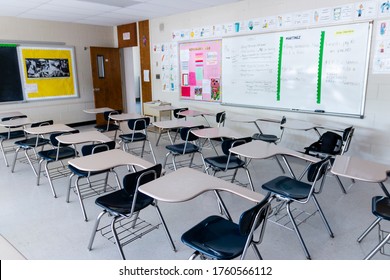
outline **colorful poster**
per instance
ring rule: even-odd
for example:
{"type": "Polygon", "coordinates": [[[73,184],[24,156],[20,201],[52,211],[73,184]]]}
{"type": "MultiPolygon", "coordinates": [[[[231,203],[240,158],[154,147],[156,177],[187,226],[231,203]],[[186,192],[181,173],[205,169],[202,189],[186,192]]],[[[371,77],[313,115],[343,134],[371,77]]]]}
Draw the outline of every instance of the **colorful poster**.
{"type": "Polygon", "coordinates": [[[179,87],[179,78],[178,71],[179,73],[178,58],[178,46],[177,42],[170,42],[166,43],[159,43],[153,45],[153,53],[155,56],[155,61],[156,65],[159,69],[162,89],[162,92],[177,92],[179,87]]]}
{"type": "Polygon", "coordinates": [[[377,28],[375,36],[376,39],[375,44],[373,66],[373,73],[387,74],[390,73],[390,20],[384,21],[384,20],[377,23],[377,28]]]}
{"type": "Polygon", "coordinates": [[[180,44],[179,50],[180,56],[181,94],[181,98],[184,99],[198,100],[212,102],[221,102],[221,47],[222,43],[221,40],[214,40],[212,41],[207,41],[184,43],[180,44]]]}

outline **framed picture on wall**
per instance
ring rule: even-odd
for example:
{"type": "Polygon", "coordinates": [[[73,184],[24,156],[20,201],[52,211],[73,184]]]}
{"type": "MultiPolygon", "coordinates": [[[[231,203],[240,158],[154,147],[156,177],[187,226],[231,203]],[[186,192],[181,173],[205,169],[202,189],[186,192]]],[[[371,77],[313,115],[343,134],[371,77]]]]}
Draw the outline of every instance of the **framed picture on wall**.
{"type": "Polygon", "coordinates": [[[21,46],[18,48],[20,61],[20,68],[22,72],[22,83],[26,100],[36,100],[78,97],[77,75],[74,56],[74,47],[61,46],[59,47],[39,47],[21,46]]]}

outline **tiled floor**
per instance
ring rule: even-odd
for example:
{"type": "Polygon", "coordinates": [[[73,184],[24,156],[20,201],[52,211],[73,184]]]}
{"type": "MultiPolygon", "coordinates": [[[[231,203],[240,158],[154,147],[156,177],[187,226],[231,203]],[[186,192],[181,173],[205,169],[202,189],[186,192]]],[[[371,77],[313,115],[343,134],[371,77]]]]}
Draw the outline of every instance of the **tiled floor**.
{"type": "MultiPolygon", "coordinates": [[[[54,182],[58,198],[52,196],[47,179],[42,177],[41,184],[37,187],[35,175],[27,164],[17,163],[14,174],[0,161],[1,182],[0,193],[0,233],[20,251],[28,259],[55,260],[82,259],[121,259],[114,244],[98,234],[91,252],[87,247],[94,221],[100,210],[94,203],[94,198],[85,199],[85,205],[89,219],[88,223],[83,220],[79,204],[75,194],[71,193],[70,203],[65,202],[67,178],[59,179],[54,182]]],[[[362,259],[379,241],[375,230],[360,244],[356,242],[357,237],[363,232],[374,219],[371,213],[371,196],[382,195],[380,188],[374,184],[358,182],[348,188],[348,194],[343,194],[334,177],[329,174],[323,192],[317,197],[336,237],[330,238],[318,214],[313,216],[299,227],[313,259],[322,260],[349,260],[362,259]]],[[[184,203],[159,203],[178,251],[172,251],[161,227],[124,247],[124,251],[128,259],[148,260],[153,259],[187,259],[193,252],[181,243],[180,236],[187,229],[208,215],[219,213],[214,194],[208,193],[184,203]]],[[[263,243],[258,246],[264,259],[281,260],[301,260],[306,259],[294,232],[271,222],[267,226],[263,243]]],[[[252,161],[249,167],[256,190],[262,193],[261,184],[281,174],[274,159],[252,161]]],[[[232,214],[233,218],[237,219],[242,211],[252,204],[231,194],[223,194],[224,199],[232,214]]],[[[166,152],[167,139],[161,139],[159,147],[154,146],[158,136],[154,133],[149,133],[158,161],[162,162],[166,152]]],[[[158,222],[155,210],[151,208],[141,212],[141,218],[152,223],[158,222]]],[[[304,166],[302,162],[290,159],[294,170],[302,170],[304,166]]],[[[296,206],[308,212],[313,212],[313,203],[296,206]]],[[[246,176],[243,171],[239,177],[240,182],[246,183],[246,176]]],[[[205,148],[203,152],[205,156],[214,154],[211,149],[205,148]]],[[[388,259],[390,258],[378,253],[373,259],[388,259]]],[[[118,168],[118,173],[122,176],[127,172],[126,168],[118,168]]],[[[253,251],[249,250],[247,259],[254,258],[253,251]]],[[[350,185],[350,180],[342,179],[346,186],[350,185]]],[[[81,127],[80,130],[93,129],[90,127],[81,127]]],[[[151,160],[150,155],[145,155],[146,159],[151,160]]],[[[8,154],[9,160],[13,156],[8,154]]],[[[115,185],[113,179],[110,184],[115,185]]],[[[196,163],[201,163],[197,158],[196,163]]],[[[167,168],[167,173],[172,171],[167,168]]]]}

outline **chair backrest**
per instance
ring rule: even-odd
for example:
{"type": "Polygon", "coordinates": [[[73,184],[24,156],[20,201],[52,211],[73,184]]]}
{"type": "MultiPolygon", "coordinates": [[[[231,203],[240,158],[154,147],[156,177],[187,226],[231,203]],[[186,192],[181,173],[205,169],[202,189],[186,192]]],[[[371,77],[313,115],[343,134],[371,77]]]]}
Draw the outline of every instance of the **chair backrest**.
{"type": "Polygon", "coordinates": [[[109,121],[109,117],[110,115],[119,114],[121,113],[121,110],[115,110],[113,111],[107,111],[103,112],[104,119],[107,121],[109,121]]]}
{"type": "Polygon", "coordinates": [[[341,155],[347,152],[349,148],[352,138],[352,137],[354,133],[354,129],[356,129],[352,126],[347,128],[346,128],[343,133],[342,140],[343,141],[341,151],[340,153],[341,155]]]}
{"type": "Polygon", "coordinates": [[[109,141],[109,142],[94,144],[90,144],[82,146],[81,151],[82,155],[84,156],[101,152],[114,149],[116,145],[115,141],[109,141]]]}
{"type": "Polygon", "coordinates": [[[56,138],[58,136],[65,134],[75,133],[79,133],[79,130],[72,130],[74,131],[66,132],[57,132],[50,134],[49,140],[50,140],[51,145],[54,147],[62,147],[69,146],[71,145],[65,144],[63,144],[59,142],[56,138]]]}
{"type": "Polygon", "coordinates": [[[180,119],[181,118],[185,118],[185,116],[179,115],[179,112],[186,111],[189,109],[187,108],[178,108],[173,110],[173,114],[174,118],[180,119]]]}
{"type": "Polygon", "coordinates": [[[342,136],[336,133],[331,131],[326,131],[328,132],[323,133],[318,141],[312,143],[309,147],[305,148],[308,152],[316,152],[323,153],[331,155],[335,155],[340,154],[342,146],[343,141],[342,140],[342,136]]]}
{"type": "Polygon", "coordinates": [[[46,120],[48,121],[44,121],[36,122],[31,124],[31,127],[38,127],[48,125],[53,125],[54,121],[53,123],[53,120],[46,120]]]}
{"type": "Polygon", "coordinates": [[[7,121],[15,119],[23,118],[27,118],[27,116],[25,115],[18,115],[20,116],[16,116],[4,117],[0,120],[3,121],[7,121]]]}
{"type": "Polygon", "coordinates": [[[221,148],[222,150],[225,155],[229,155],[230,153],[229,149],[249,142],[252,141],[252,137],[244,137],[246,138],[232,139],[226,139],[222,141],[221,148]]]}
{"type": "Polygon", "coordinates": [[[330,156],[326,158],[310,165],[307,172],[307,180],[310,182],[312,182],[320,180],[322,177],[327,171],[329,160],[330,156]]]}
{"type": "Polygon", "coordinates": [[[142,118],[132,119],[128,120],[128,125],[129,129],[134,130],[132,131],[142,130],[146,129],[149,125],[150,123],[150,119],[149,117],[146,117],[142,118]]]}
{"type": "Polygon", "coordinates": [[[268,193],[262,201],[251,208],[243,212],[240,217],[239,222],[239,226],[240,234],[243,235],[248,235],[256,229],[261,223],[266,221],[267,217],[267,214],[270,206],[270,202],[269,200],[270,194],[268,193]]]}
{"type": "Polygon", "coordinates": [[[133,196],[133,200],[131,212],[130,216],[134,211],[134,207],[136,206],[136,202],[138,195],[138,189],[141,185],[149,182],[160,177],[161,175],[162,170],[162,166],[161,164],[157,164],[147,169],[146,169],[131,173],[127,174],[123,179],[123,189],[129,196],[133,196]]]}
{"type": "Polygon", "coordinates": [[[220,112],[216,114],[216,122],[218,127],[223,126],[224,126],[226,117],[226,112],[224,111],[222,112],[220,112]]]}
{"type": "Polygon", "coordinates": [[[187,142],[190,141],[194,141],[198,139],[198,137],[192,133],[191,132],[191,131],[197,129],[201,129],[205,127],[202,125],[199,126],[191,127],[184,127],[180,128],[180,135],[181,139],[187,142]]]}

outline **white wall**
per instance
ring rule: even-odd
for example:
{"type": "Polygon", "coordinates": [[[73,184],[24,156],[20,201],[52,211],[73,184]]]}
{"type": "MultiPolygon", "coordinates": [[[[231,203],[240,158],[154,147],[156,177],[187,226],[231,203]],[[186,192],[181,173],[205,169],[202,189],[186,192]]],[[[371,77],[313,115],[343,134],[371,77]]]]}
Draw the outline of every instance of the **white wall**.
{"type": "MultiPolygon", "coordinates": [[[[299,119],[311,121],[326,125],[339,124],[356,126],[355,134],[350,149],[349,153],[384,162],[390,162],[390,141],[386,140],[390,138],[390,112],[389,108],[390,96],[390,82],[389,75],[374,75],[369,72],[365,111],[365,117],[361,119],[289,112],[224,106],[217,104],[210,104],[194,101],[180,101],[178,93],[162,93],[161,88],[161,81],[154,78],[159,72],[152,60],[152,71],[153,99],[158,99],[170,102],[174,105],[208,109],[215,111],[226,110],[228,119],[236,114],[243,114],[256,116],[265,115],[280,117],[284,115],[289,119],[299,119]]],[[[171,41],[171,31],[225,23],[231,21],[248,19],[309,10],[314,8],[329,7],[354,2],[349,0],[299,0],[295,1],[287,0],[261,1],[255,0],[248,0],[231,4],[189,13],[150,20],[150,27],[151,45],[171,41]],[[160,32],[159,25],[164,23],[164,30],[160,32]]],[[[300,150],[317,138],[315,133],[286,130],[283,139],[283,145],[300,150]]],[[[255,132],[256,128],[252,125],[242,126],[228,120],[227,125],[245,131],[255,132]]],[[[278,132],[278,128],[274,125],[266,125],[263,129],[267,132],[278,132]]],[[[376,30],[376,21],[372,30],[376,30]]],[[[372,46],[371,59],[372,64],[373,50],[372,46]]],[[[371,41],[375,42],[375,35],[371,41]]]]}
{"type": "Polygon", "coordinates": [[[136,101],[135,99],[140,97],[140,62],[139,47],[130,47],[123,49],[123,59],[125,71],[124,76],[125,88],[125,99],[127,112],[136,112],[136,101]]]}
{"type": "Polygon", "coordinates": [[[0,111],[20,111],[26,114],[34,120],[52,119],[56,122],[67,123],[76,123],[95,119],[95,116],[88,115],[81,110],[94,107],[94,102],[90,56],[90,46],[112,47],[116,47],[116,33],[115,28],[88,25],[21,19],[6,17],[0,17],[0,41],[13,41],[54,42],[63,42],[67,45],[75,47],[75,53],[79,93],[80,98],[53,100],[6,104],[0,104],[0,111]]]}

